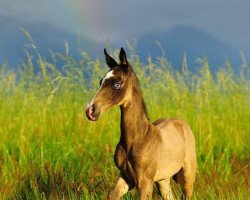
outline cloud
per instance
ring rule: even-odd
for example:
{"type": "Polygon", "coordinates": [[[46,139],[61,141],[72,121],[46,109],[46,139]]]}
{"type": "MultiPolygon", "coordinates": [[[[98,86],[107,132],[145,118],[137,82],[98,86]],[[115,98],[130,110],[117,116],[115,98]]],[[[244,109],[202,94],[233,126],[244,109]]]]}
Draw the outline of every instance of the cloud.
{"type": "Polygon", "coordinates": [[[51,24],[55,26],[58,26],[64,29],[72,30],[72,23],[68,22],[73,20],[67,17],[64,13],[64,11],[62,5],[63,2],[66,2],[66,0],[53,0],[55,1],[45,0],[42,1],[38,0],[12,0],[10,1],[1,1],[0,4],[0,17],[2,14],[2,16],[10,18],[16,21],[20,24],[24,25],[30,23],[46,23],[51,24]]]}

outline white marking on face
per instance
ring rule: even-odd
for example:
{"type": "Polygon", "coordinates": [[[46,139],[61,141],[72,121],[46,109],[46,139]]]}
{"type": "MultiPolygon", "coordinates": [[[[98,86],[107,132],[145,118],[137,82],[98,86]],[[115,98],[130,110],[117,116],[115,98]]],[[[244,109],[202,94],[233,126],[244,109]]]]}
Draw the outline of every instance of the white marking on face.
{"type": "Polygon", "coordinates": [[[106,80],[116,75],[113,74],[113,70],[112,70],[108,72],[103,79],[100,87],[99,90],[93,98],[90,104],[91,106],[93,104],[94,100],[99,92],[102,88],[103,84],[105,81],[106,80]]]}
{"type": "Polygon", "coordinates": [[[106,80],[114,76],[113,71],[114,70],[112,70],[108,72],[103,79],[101,85],[102,86],[105,81],[106,80]]]}

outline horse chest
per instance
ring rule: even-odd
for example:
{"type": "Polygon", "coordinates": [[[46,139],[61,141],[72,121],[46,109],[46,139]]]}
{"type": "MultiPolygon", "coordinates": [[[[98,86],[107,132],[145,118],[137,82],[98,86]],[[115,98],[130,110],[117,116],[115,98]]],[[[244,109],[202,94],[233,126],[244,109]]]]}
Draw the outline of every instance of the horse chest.
{"type": "Polygon", "coordinates": [[[138,181],[136,181],[137,179],[135,175],[135,169],[136,171],[133,161],[132,163],[133,157],[130,153],[129,155],[119,143],[116,148],[115,154],[114,156],[114,160],[116,165],[120,171],[122,175],[126,177],[128,181],[132,184],[136,183],[138,181]]]}
{"type": "Polygon", "coordinates": [[[135,149],[133,150],[132,150],[127,153],[122,146],[122,145],[118,144],[115,151],[114,160],[116,165],[120,171],[123,176],[127,178],[128,181],[133,184],[137,185],[139,179],[138,174],[143,175],[141,174],[146,174],[152,177],[155,175],[156,171],[156,164],[154,159],[150,156],[150,157],[143,155],[143,148],[141,149],[142,151],[137,151],[135,147],[131,149],[135,149]]]}
{"type": "Polygon", "coordinates": [[[124,161],[127,157],[127,155],[124,149],[120,144],[121,143],[118,143],[116,149],[115,153],[114,158],[115,163],[118,168],[119,169],[120,169],[124,161]]]}
{"type": "Polygon", "coordinates": [[[134,158],[135,160],[134,152],[130,150],[131,151],[126,152],[122,145],[121,146],[119,142],[118,145],[117,145],[115,153],[114,158],[115,163],[118,168],[118,169],[122,170],[123,167],[122,166],[126,165],[126,166],[130,165],[133,166],[134,164],[135,163],[130,161],[135,161],[134,158]]]}

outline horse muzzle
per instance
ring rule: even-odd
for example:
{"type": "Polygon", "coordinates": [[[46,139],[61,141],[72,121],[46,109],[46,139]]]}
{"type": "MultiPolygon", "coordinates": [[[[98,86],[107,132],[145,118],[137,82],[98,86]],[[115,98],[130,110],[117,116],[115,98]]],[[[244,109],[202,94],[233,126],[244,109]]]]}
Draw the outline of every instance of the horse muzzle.
{"type": "Polygon", "coordinates": [[[100,113],[100,111],[99,113],[93,104],[89,105],[89,103],[86,108],[86,115],[89,120],[93,121],[97,121],[99,117],[100,113]]]}

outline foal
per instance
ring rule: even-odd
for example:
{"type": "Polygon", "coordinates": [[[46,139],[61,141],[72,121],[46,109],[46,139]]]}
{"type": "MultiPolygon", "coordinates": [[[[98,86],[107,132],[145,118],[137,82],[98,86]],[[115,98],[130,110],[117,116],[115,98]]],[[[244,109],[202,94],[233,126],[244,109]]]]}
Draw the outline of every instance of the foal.
{"type": "Polygon", "coordinates": [[[92,100],[88,105],[86,109],[86,114],[89,120],[94,121],[98,120],[99,115],[104,112],[113,105],[119,105],[121,112],[121,120],[120,124],[121,134],[119,143],[117,145],[114,157],[115,164],[120,169],[120,174],[116,186],[109,196],[110,199],[119,199],[132,188],[136,187],[139,192],[140,199],[144,200],[152,198],[153,185],[155,181],[163,199],[169,199],[170,193],[170,179],[173,175],[181,186],[183,194],[186,198],[190,199],[192,192],[195,178],[196,166],[195,140],[192,132],[186,123],[182,120],[170,118],[168,119],[160,119],[152,123],[149,122],[138,80],[130,65],[127,60],[125,52],[122,47],[119,55],[120,63],[119,65],[104,49],[107,65],[111,68],[100,82],[100,89],[92,100]]]}

